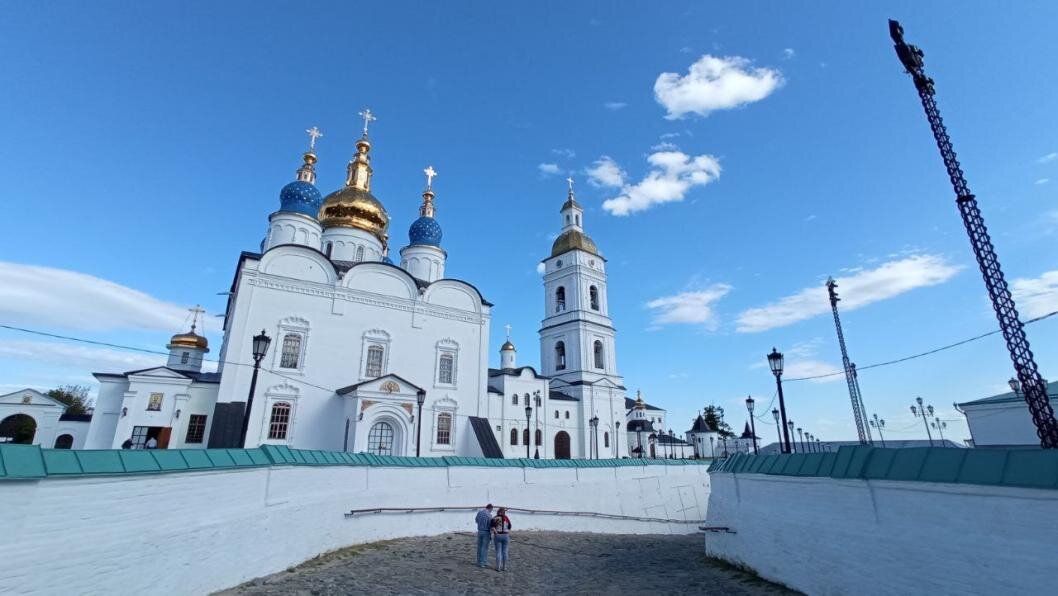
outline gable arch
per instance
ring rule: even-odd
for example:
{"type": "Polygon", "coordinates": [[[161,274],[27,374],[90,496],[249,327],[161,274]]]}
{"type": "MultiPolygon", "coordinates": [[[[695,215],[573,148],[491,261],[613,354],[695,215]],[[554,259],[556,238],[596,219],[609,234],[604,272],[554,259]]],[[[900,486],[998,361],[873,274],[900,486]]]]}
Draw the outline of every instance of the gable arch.
{"type": "Polygon", "coordinates": [[[423,295],[424,301],[431,304],[480,313],[483,308],[483,300],[476,289],[465,282],[457,280],[443,279],[432,283],[428,286],[423,295]]]}
{"type": "Polygon", "coordinates": [[[386,264],[373,262],[364,262],[351,267],[345,274],[341,281],[341,287],[360,290],[372,293],[413,300],[420,294],[414,278],[402,269],[386,264]]]}
{"type": "Polygon", "coordinates": [[[274,247],[264,253],[260,260],[259,271],[268,274],[321,283],[334,283],[337,279],[337,274],[331,262],[319,251],[299,245],[286,244],[274,247]]]}

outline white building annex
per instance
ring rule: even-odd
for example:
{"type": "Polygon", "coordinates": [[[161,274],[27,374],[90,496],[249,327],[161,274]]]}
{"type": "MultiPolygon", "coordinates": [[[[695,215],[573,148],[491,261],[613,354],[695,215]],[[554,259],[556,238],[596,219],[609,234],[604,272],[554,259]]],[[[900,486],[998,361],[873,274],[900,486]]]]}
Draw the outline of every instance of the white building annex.
{"type": "MultiPolygon", "coordinates": [[[[147,370],[94,374],[101,384],[86,448],[144,447],[152,438],[159,448],[240,447],[241,426],[253,376],[252,340],[263,331],[272,341],[261,363],[248,420],[245,447],[277,443],[297,448],[399,455],[574,458],[631,456],[634,445],[628,422],[636,410],[617,368],[615,333],[608,308],[606,261],[584,229],[584,209],[575,201],[571,181],[567,199],[560,211],[562,230],[544,263],[544,318],[540,327],[540,368],[516,365],[516,348],[509,340],[500,348],[500,369],[489,368],[490,304],[474,284],[449,276],[433,188],[434,170],[428,167],[419,218],[409,226],[406,246],[391,252],[390,218],[382,202],[372,194],[371,141],[366,130],[373,117],[368,109],[343,187],[324,197],[316,187],[315,127],[295,180],[281,189],[279,209],[270,215],[260,251],[240,254],[226,307],[217,373],[201,372],[209,343],[194,330],[172,336],[168,365],[147,370]],[[399,253],[399,266],[389,257],[399,253]]],[[[648,406],[660,429],[666,411],[648,406]]]]}

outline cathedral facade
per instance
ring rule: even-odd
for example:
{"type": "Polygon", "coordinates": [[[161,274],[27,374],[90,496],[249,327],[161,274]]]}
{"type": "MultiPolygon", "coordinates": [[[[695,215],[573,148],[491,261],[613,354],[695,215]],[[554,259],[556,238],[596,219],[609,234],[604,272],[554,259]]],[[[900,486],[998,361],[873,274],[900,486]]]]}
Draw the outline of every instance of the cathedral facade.
{"type": "MultiPolygon", "coordinates": [[[[324,197],[316,187],[315,131],[295,180],[284,186],[259,251],[240,254],[228,297],[217,373],[201,372],[209,343],[194,330],[172,336],[167,366],[122,373],[95,373],[101,385],[86,443],[87,448],[141,447],[153,440],[160,448],[226,447],[280,444],[298,448],[399,455],[569,458],[621,457],[644,452],[642,433],[629,433],[628,423],[636,409],[617,370],[615,331],[608,311],[606,261],[584,229],[584,211],[570,190],[560,212],[562,229],[544,263],[544,317],[540,326],[540,369],[517,365],[516,350],[509,337],[500,350],[500,368],[489,368],[491,305],[475,285],[446,275],[446,254],[433,191],[434,170],[428,167],[419,218],[411,224],[397,264],[390,258],[389,214],[372,192],[371,141],[366,133],[371,113],[366,111],[364,132],[348,165],[345,186],[324,197]],[[269,336],[270,346],[254,369],[254,337],[269,336]]],[[[663,429],[665,411],[652,406],[650,413],[663,429]]]]}

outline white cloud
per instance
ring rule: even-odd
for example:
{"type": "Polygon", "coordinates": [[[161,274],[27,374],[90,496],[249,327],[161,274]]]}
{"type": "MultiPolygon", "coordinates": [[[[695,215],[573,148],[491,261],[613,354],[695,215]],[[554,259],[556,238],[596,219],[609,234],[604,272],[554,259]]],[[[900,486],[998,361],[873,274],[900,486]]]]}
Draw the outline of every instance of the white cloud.
{"type": "Polygon", "coordinates": [[[663,141],[651,147],[651,150],[656,152],[659,151],[669,151],[678,150],[678,146],[673,143],[667,141],[663,141]]]}
{"type": "Polygon", "coordinates": [[[1058,270],[1051,270],[1036,278],[1019,278],[1012,281],[1011,288],[1020,316],[1031,318],[1044,315],[1051,312],[1058,311],[1058,270]]]}
{"type": "Polygon", "coordinates": [[[811,214],[802,219],[804,220],[802,221],[808,222],[812,221],[816,219],[817,219],[817,215],[813,214],[811,214]]]}
{"type": "Polygon", "coordinates": [[[68,270],[6,262],[0,262],[0,319],[13,324],[50,326],[84,330],[134,329],[176,331],[182,327],[189,315],[185,307],[164,301],[134,289],[90,275],[68,270]]]}
{"type": "Polygon", "coordinates": [[[783,376],[789,380],[806,378],[811,377],[823,377],[810,379],[811,382],[822,383],[844,380],[843,368],[835,364],[812,359],[806,359],[804,360],[788,360],[784,365],[784,369],[783,376]]]}
{"type": "Polygon", "coordinates": [[[605,108],[614,111],[620,110],[626,107],[628,103],[624,102],[610,101],[603,104],[605,108]]]}
{"type": "Polygon", "coordinates": [[[541,262],[536,265],[536,273],[539,275],[543,275],[545,272],[546,268],[544,263],[542,262],[541,262]]]}
{"type": "Polygon", "coordinates": [[[1051,180],[1048,178],[1040,178],[1035,181],[1036,186],[1037,185],[1042,185],[1046,184],[1051,180]]]}
{"type": "Polygon", "coordinates": [[[665,140],[679,137],[681,133],[677,132],[671,132],[669,133],[665,133],[661,134],[659,138],[663,140],[665,140]]]}
{"type": "MultiPolygon", "coordinates": [[[[67,343],[29,340],[0,340],[0,357],[22,360],[56,366],[60,369],[70,369],[80,371],[116,371],[120,372],[164,365],[166,361],[166,356],[67,343]]],[[[61,382],[61,375],[57,375],[57,382],[61,382]]]]}
{"type": "Polygon", "coordinates": [[[1058,152],[1053,152],[1040,157],[1037,161],[1038,164],[1043,164],[1058,160],[1058,152]]]}
{"type": "Polygon", "coordinates": [[[713,305],[731,291],[732,285],[717,283],[701,291],[683,292],[675,295],[657,298],[648,302],[645,306],[655,312],[652,322],[655,325],[678,324],[700,325],[710,330],[714,330],[718,323],[713,305]]]}
{"type": "Polygon", "coordinates": [[[792,59],[796,54],[795,50],[791,48],[785,48],[782,52],[782,59],[787,60],[792,59]]]}
{"type": "MultiPolygon", "coordinates": [[[[852,310],[899,295],[916,288],[937,285],[948,280],[961,270],[960,266],[952,265],[943,257],[936,255],[915,255],[884,263],[876,268],[862,270],[852,275],[836,278],[843,310],[852,310]]],[[[738,314],[737,331],[746,333],[758,332],[791,324],[830,312],[830,307],[826,288],[822,283],[761,307],[748,309],[738,314]]]]}
{"type": "Polygon", "coordinates": [[[614,160],[608,156],[602,156],[592,164],[593,165],[585,170],[591,184],[597,187],[619,187],[624,184],[626,175],[614,160]]]}
{"type": "Polygon", "coordinates": [[[736,56],[718,57],[706,54],[690,67],[687,75],[681,77],[676,73],[661,73],[654,84],[655,99],[668,110],[667,119],[678,119],[692,113],[705,116],[714,111],[734,108],[764,99],[784,83],[782,75],[778,70],[753,66],[748,59],[736,56]]]}
{"type": "Polygon", "coordinates": [[[568,159],[575,157],[576,154],[575,151],[569,148],[560,148],[556,149],[551,149],[551,153],[568,159]]]}
{"type": "Polygon", "coordinates": [[[648,209],[657,204],[682,201],[689,190],[695,186],[703,186],[717,179],[722,171],[716,158],[710,155],[691,156],[678,151],[665,150],[653,153],[646,158],[653,168],[643,179],[634,184],[622,184],[619,196],[605,200],[602,207],[612,215],[621,216],[648,209]]]}
{"type": "Polygon", "coordinates": [[[541,163],[537,166],[540,173],[545,176],[556,175],[560,173],[560,169],[558,165],[554,163],[541,163]]]}

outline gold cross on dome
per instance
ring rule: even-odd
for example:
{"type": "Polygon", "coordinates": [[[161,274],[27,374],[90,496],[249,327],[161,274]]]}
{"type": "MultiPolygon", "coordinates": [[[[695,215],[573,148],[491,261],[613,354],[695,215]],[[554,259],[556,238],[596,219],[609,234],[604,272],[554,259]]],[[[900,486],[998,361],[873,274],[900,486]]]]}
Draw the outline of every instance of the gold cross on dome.
{"type": "Polygon", "coordinates": [[[191,314],[192,312],[192,320],[191,331],[194,332],[197,326],[197,321],[198,317],[206,312],[200,305],[197,305],[193,308],[188,309],[191,314]]]}
{"type": "Polygon", "coordinates": [[[510,324],[505,325],[505,326],[507,341],[511,340],[510,339],[511,330],[512,328],[510,324]]]}
{"type": "Polygon", "coordinates": [[[364,119],[363,134],[365,137],[368,133],[368,127],[370,122],[377,120],[377,119],[374,115],[369,108],[357,113],[364,119]]]}
{"type": "Polygon", "coordinates": [[[325,135],[314,125],[311,129],[307,129],[306,132],[310,138],[310,146],[309,151],[314,153],[315,146],[317,139],[325,135]]]}
{"type": "Polygon", "coordinates": [[[572,195],[573,191],[573,188],[574,180],[571,176],[566,179],[569,187],[569,191],[572,195]]]}
{"type": "Polygon", "coordinates": [[[427,190],[432,190],[432,179],[437,176],[437,172],[432,168],[432,165],[428,165],[423,171],[427,178],[427,190]]]}

